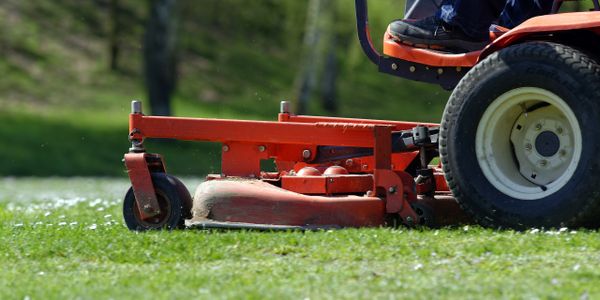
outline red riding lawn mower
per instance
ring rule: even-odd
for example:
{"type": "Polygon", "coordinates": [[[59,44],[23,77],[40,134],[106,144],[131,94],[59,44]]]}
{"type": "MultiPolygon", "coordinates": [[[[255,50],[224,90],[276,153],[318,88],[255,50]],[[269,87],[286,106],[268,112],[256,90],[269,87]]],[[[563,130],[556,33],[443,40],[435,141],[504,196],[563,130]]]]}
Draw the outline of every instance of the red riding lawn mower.
{"type": "MultiPolygon", "coordinates": [[[[555,1],[553,14],[533,18],[513,29],[491,28],[489,45],[480,51],[459,54],[411,47],[394,41],[387,32],[384,36],[383,56],[373,48],[368,29],[367,0],[355,0],[359,41],[366,55],[382,72],[413,80],[437,84],[453,91],[444,111],[441,124],[435,124],[293,115],[288,102],[282,102],[278,120],[274,122],[144,116],[139,101],[132,102],[129,138],[133,145],[124,159],[132,185],[124,200],[123,212],[127,226],[133,230],[191,227],[277,230],[406,225],[440,226],[473,220],[484,226],[520,229],[535,227],[598,226],[600,209],[600,41],[600,4],[594,0],[594,12],[557,13],[563,1],[555,1]],[[142,145],[145,138],[164,138],[222,143],[222,173],[208,176],[192,197],[181,181],[166,173],[161,155],[147,153],[142,145]],[[274,159],[278,171],[268,172],[261,170],[261,160],[274,159]],[[430,165],[438,155],[440,164],[430,165]]],[[[407,3],[407,18],[418,18],[433,14],[431,2],[414,0],[407,3]]]]}

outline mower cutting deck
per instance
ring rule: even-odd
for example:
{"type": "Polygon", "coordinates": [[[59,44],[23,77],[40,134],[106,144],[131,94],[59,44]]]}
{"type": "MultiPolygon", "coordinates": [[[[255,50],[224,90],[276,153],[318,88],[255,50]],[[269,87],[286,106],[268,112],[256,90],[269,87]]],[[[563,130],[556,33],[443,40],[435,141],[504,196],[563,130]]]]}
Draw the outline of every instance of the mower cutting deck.
{"type": "MultiPolygon", "coordinates": [[[[383,72],[414,80],[438,84],[447,89],[456,87],[446,107],[441,125],[409,122],[302,116],[291,114],[288,102],[282,102],[277,122],[143,116],[140,102],[133,101],[129,136],[132,146],[124,160],[133,186],[124,198],[124,215],[127,226],[133,230],[176,228],[186,225],[204,228],[303,229],[400,225],[422,225],[437,226],[469,221],[458,205],[482,225],[514,228],[597,225],[597,215],[600,211],[600,141],[597,134],[600,129],[600,64],[600,15],[600,11],[550,15],[534,18],[511,30],[493,27],[489,47],[472,53],[449,53],[409,47],[395,42],[387,32],[384,38],[384,55],[379,54],[372,45],[367,28],[367,0],[355,0],[359,39],[366,54],[383,72]],[[209,176],[198,188],[193,198],[181,182],[166,172],[161,155],[145,153],[144,138],[165,138],[222,143],[222,173],[209,176]],[[274,159],[277,169],[274,173],[261,170],[261,160],[274,159]],[[439,154],[441,164],[429,165],[439,154]]],[[[409,1],[410,12],[418,12],[430,2],[409,1]]],[[[555,1],[556,12],[563,1],[555,1]]]]}
{"type": "Polygon", "coordinates": [[[132,150],[124,157],[134,187],[125,202],[138,203],[139,211],[131,214],[132,229],[144,229],[142,225],[155,220],[156,225],[174,228],[182,224],[184,218],[172,213],[157,219],[158,215],[164,214],[175,205],[180,212],[192,211],[188,225],[209,226],[224,226],[220,222],[236,222],[231,225],[247,227],[252,224],[264,226],[279,225],[313,228],[379,226],[395,223],[416,224],[434,222],[433,215],[427,213],[435,207],[418,202],[437,196],[449,201],[449,191],[439,170],[427,165],[437,153],[438,127],[434,124],[304,116],[289,114],[289,103],[283,101],[277,122],[179,118],[143,116],[139,102],[133,102],[133,112],[130,118],[132,150]],[[168,177],[156,175],[165,173],[160,155],[145,153],[141,143],[144,138],[164,138],[168,137],[188,140],[222,142],[222,174],[208,176],[207,181],[198,188],[191,207],[190,196],[180,192],[182,185],[178,181],[168,182],[168,177]],[[261,170],[261,160],[275,159],[278,172],[265,172],[261,170]],[[159,184],[163,190],[157,191],[159,184]]]}

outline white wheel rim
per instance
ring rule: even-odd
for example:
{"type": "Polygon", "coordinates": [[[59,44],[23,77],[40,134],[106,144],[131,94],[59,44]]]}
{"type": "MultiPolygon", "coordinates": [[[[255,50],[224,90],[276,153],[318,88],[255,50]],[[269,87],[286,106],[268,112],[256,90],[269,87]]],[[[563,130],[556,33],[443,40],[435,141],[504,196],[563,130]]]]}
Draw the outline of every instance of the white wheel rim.
{"type": "Polygon", "coordinates": [[[499,191],[513,198],[523,200],[536,200],[549,196],[562,188],[572,177],[577,167],[582,152],[582,139],[580,126],[575,115],[565,101],[555,94],[540,88],[524,87],[509,91],[494,100],[484,113],[478,125],[475,144],[479,165],[486,179],[499,191]]]}

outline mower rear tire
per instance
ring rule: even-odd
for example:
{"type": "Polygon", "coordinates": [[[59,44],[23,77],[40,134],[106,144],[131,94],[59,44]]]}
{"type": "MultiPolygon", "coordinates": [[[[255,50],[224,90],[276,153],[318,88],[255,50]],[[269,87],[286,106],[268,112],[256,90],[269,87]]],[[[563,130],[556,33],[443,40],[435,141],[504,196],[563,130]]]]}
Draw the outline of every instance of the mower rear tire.
{"type": "Polygon", "coordinates": [[[163,173],[152,173],[151,175],[153,184],[155,189],[161,212],[160,214],[148,220],[143,220],[140,216],[139,209],[136,202],[133,188],[129,189],[124,199],[123,210],[123,214],[126,225],[130,230],[137,231],[155,230],[166,229],[171,230],[183,227],[185,219],[191,218],[192,199],[185,185],[176,177],[163,173]]]}
{"type": "Polygon", "coordinates": [[[536,228],[595,226],[600,207],[600,69],[599,63],[583,52],[565,45],[547,42],[529,42],[509,47],[492,54],[472,69],[461,81],[453,92],[446,106],[442,120],[440,142],[440,155],[447,182],[455,197],[463,209],[484,226],[519,229],[536,228]]]}

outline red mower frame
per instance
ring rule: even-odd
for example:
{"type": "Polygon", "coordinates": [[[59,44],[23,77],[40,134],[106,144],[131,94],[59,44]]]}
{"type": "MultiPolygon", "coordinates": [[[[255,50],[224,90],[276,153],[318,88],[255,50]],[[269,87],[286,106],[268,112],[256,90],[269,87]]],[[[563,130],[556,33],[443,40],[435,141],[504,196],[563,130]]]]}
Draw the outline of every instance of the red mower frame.
{"type": "MultiPolygon", "coordinates": [[[[181,140],[218,142],[222,144],[221,174],[209,176],[209,181],[235,177],[266,180],[289,191],[307,195],[333,196],[343,194],[361,195],[362,201],[357,203],[371,202],[375,208],[383,207],[385,211],[379,213],[382,217],[376,222],[368,221],[369,225],[384,225],[384,214],[397,214],[406,224],[415,224],[420,218],[411,207],[418,199],[416,191],[430,195],[436,192],[447,197],[449,192],[441,173],[435,171],[435,182],[423,182],[417,187],[412,176],[404,171],[410,164],[420,159],[418,145],[405,146],[396,153],[392,152],[393,132],[411,131],[415,128],[436,128],[437,124],[307,116],[292,115],[288,109],[290,103],[282,102],[282,109],[277,122],[145,116],[141,111],[141,103],[134,100],[130,117],[130,140],[132,144],[131,152],[125,155],[125,162],[142,219],[150,219],[161,212],[151,178],[151,172],[166,172],[160,155],[144,153],[143,142],[145,138],[173,138],[181,140]],[[361,157],[359,153],[342,160],[344,165],[337,168],[327,168],[341,163],[339,159],[323,163],[314,163],[318,152],[318,146],[333,145],[350,149],[373,149],[373,155],[361,157]],[[260,161],[274,158],[279,171],[274,173],[261,171],[260,161]],[[303,171],[312,168],[327,169],[322,176],[303,175],[303,171]]],[[[355,214],[371,214],[368,210],[354,210],[350,204],[349,210],[353,210],[355,214]]],[[[364,227],[365,223],[352,223],[345,226],[364,227]]]]}

